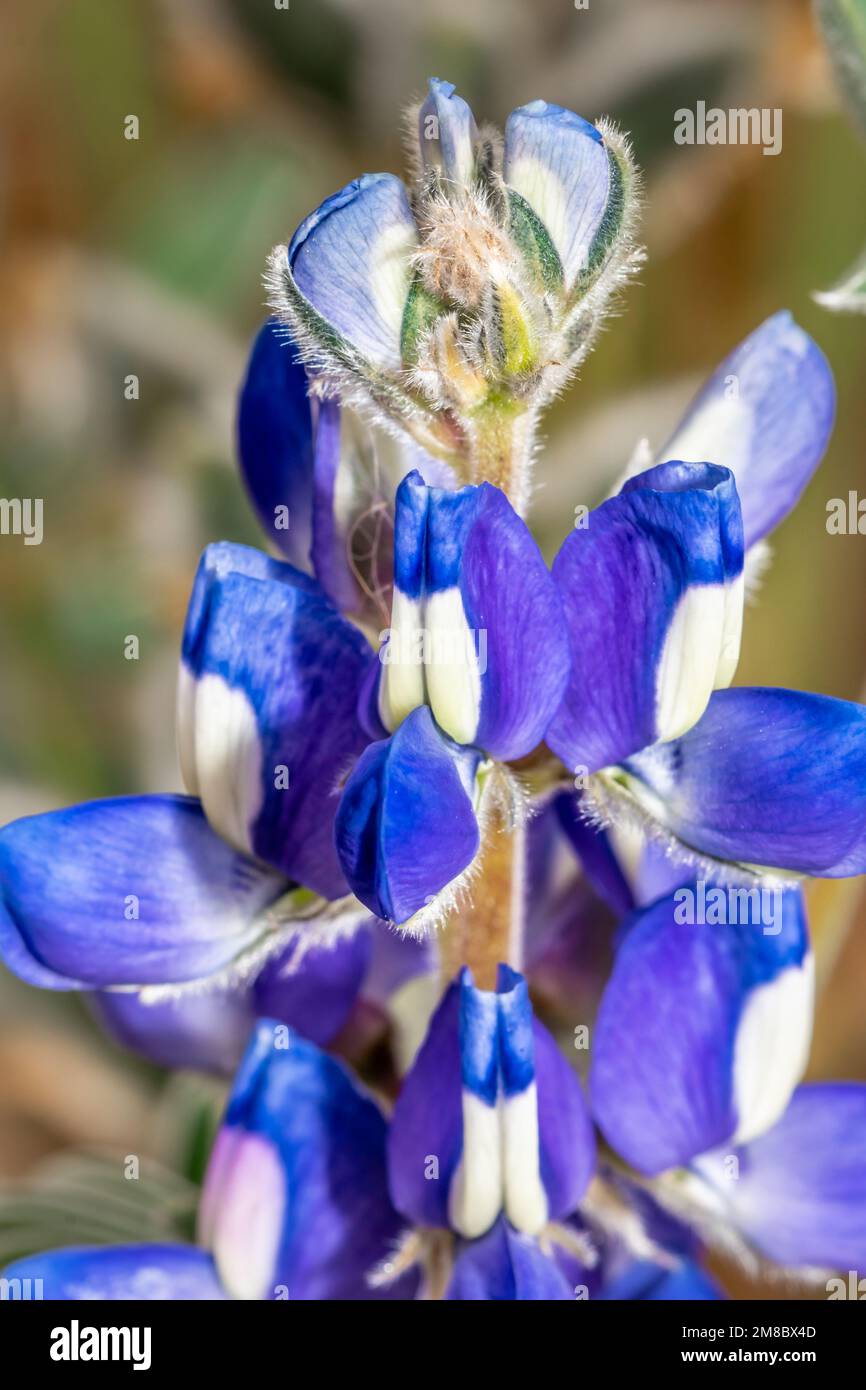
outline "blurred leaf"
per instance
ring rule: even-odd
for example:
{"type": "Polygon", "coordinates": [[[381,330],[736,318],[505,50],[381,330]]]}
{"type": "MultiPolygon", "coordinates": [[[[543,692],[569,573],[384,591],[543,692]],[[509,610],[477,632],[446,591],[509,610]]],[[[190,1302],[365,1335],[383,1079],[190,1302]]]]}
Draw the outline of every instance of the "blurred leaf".
{"type": "Polygon", "coordinates": [[[26,1181],[0,1187],[0,1267],[26,1255],[62,1246],[175,1241],[192,1241],[199,1188],[147,1158],[142,1159],[141,1175],[136,1181],[125,1178],[122,1156],[78,1153],[47,1161],[26,1181]]]}
{"type": "Polygon", "coordinates": [[[160,1155],[172,1171],[196,1186],[202,1182],[226,1102],[226,1088],[223,1082],[199,1073],[181,1071],[169,1075],[155,1116],[154,1133],[160,1155]]]}
{"type": "Polygon", "coordinates": [[[855,264],[841,280],[829,290],[814,293],[813,298],[825,308],[840,312],[866,313],[866,252],[864,252],[855,264]]]}
{"type": "Polygon", "coordinates": [[[262,296],[257,287],[268,251],[282,236],[286,239],[306,209],[299,204],[296,216],[287,211],[293,188],[297,190],[304,162],[288,141],[263,140],[246,131],[243,135],[221,133],[217,138],[170,142],[133,185],[123,191],[102,229],[107,243],[119,245],[121,255],[187,301],[195,300],[223,313],[248,302],[251,291],[262,296]]]}
{"type": "Polygon", "coordinates": [[[816,0],[815,9],[829,52],[836,78],[862,132],[866,135],[866,0],[816,0]]]}
{"type": "Polygon", "coordinates": [[[231,0],[231,9],[238,24],[246,33],[272,68],[289,84],[298,82],[344,106],[350,105],[353,82],[353,64],[357,63],[358,36],[354,19],[328,0],[293,0],[290,6],[278,9],[272,0],[231,0]]]}

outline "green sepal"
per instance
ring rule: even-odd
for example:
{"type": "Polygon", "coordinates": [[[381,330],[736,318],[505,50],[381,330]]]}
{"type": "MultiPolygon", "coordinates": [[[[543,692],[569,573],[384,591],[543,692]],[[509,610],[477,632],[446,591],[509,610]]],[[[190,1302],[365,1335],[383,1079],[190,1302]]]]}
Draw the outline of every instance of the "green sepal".
{"type": "Polygon", "coordinates": [[[403,316],[401,328],[401,353],[404,363],[408,366],[414,366],[418,359],[418,344],[435,322],[447,309],[423,284],[420,275],[416,273],[410,285],[403,316]]]}
{"type": "Polygon", "coordinates": [[[564,288],[564,273],[559,255],[544,224],[524,197],[513,189],[507,188],[509,232],[522,255],[528,271],[539,288],[547,292],[561,293],[564,288]]]}

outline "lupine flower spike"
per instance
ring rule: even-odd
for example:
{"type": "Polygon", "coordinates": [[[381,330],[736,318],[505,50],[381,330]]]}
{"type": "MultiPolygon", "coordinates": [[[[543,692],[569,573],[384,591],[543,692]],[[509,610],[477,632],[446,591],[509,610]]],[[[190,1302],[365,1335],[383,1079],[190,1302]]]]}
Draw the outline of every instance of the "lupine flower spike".
{"type": "Polygon", "coordinates": [[[638,182],[626,142],[612,127],[538,100],[511,113],[503,137],[479,125],[451,84],[436,80],[412,115],[414,181],[365,174],[323,202],[273,255],[268,275],[273,313],[254,343],[237,416],[241,473],[274,554],[223,541],[208,546],[197,567],[181,642],[176,731],[186,796],[128,796],[19,820],[0,831],[0,949],[7,966],[36,988],[88,990],[111,1032],[161,1063],[237,1072],[203,1189],[197,1243],[36,1252],[5,1273],[43,1279],[47,1298],[560,1300],[722,1298],[704,1263],[710,1250],[806,1282],[866,1263],[866,1087],[840,1083],[805,1084],[815,987],[805,879],[866,873],[866,708],[822,694],[735,685],[747,592],[768,555],[767,537],[797,502],[825,453],[835,408],[832,372],[818,346],[782,311],[757,328],[718,368],[658,454],[642,444],[608,497],[565,539],[549,569],[526,520],[539,411],[586,357],[615,294],[641,260],[635,239],[638,182]],[[358,1017],[375,1020],[376,1067],[358,1043],[358,1017]],[[353,1034],[366,1086],[345,1064],[353,1034]]]}

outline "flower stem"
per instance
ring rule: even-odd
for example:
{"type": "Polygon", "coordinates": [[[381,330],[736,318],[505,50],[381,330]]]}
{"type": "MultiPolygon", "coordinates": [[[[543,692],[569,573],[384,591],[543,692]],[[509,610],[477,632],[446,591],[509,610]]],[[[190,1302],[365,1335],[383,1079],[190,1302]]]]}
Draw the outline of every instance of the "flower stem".
{"type": "Polygon", "coordinates": [[[490,819],[476,874],[472,882],[468,901],[453,910],[437,938],[443,985],[450,983],[465,964],[471,969],[476,985],[483,989],[495,989],[498,964],[505,963],[520,970],[524,887],[525,832],[522,825],[508,824],[498,809],[490,819]]]}
{"type": "Polygon", "coordinates": [[[471,414],[467,428],[470,474],[473,483],[489,482],[504,491],[516,511],[522,515],[527,505],[529,492],[528,484],[532,458],[537,413],[522,404],[501,396],[494,396],[489,398],[471,414]]]}

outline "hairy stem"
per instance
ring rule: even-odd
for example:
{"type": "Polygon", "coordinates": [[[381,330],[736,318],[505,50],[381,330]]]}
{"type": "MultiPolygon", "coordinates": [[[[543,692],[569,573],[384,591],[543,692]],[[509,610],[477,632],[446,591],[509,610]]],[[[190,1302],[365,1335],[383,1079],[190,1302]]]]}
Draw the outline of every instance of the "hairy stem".
{"type": "Polygon", "coordinates": [[[470,967],[477,987],[488,990],[495,989],[497,966],[505,962],[518,970],[521,966],[522,917],[523,913],[525,840],[523,826],[507,823],[503,813],[497,809],[489,821],[477,873],[472,882],[469,900],[453,910],[437,938],[443,985],[450,983],[464,965],[470,967]]]}
{"type": "Polygon", "coordinates": [[[537,413],[521,404],[499,397],[493,397],[477,408],[470,417],[467,429],[470,472],[472,483],[489,482],[502,490],[520,516],[524,514],[529,498],[529,476],[531,468],[537,413]]]}

